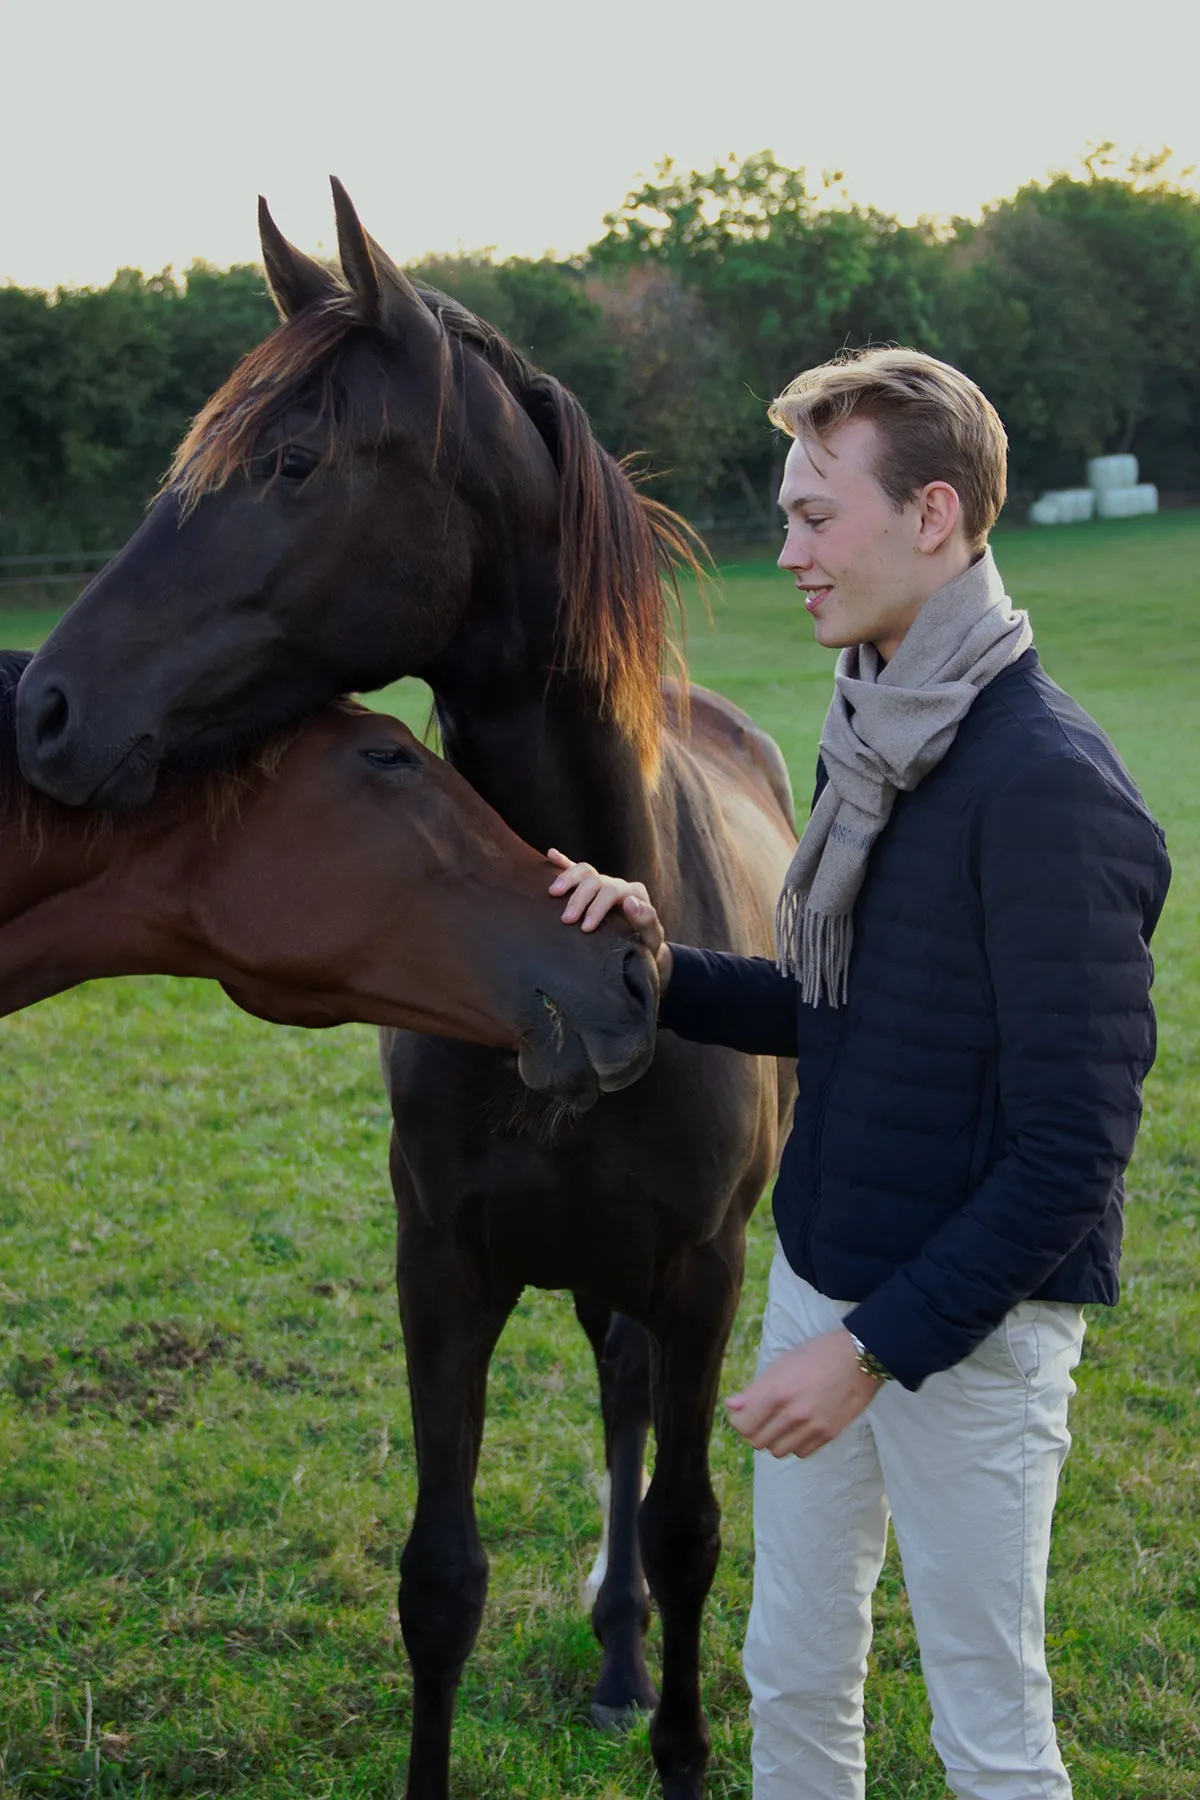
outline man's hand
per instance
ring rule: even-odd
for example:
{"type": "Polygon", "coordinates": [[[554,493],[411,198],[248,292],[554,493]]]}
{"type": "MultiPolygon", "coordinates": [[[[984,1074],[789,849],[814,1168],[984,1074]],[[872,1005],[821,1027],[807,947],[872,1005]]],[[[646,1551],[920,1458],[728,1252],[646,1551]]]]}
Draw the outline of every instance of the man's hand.
{"type": "Polygon", "coordinates": [[[744,1392],[726,1400],[731,1423],[756,1449],[767,1450],[779,1459],[789,1455],[806,1457],[834,1438],[871,1403],[881,1383],[860,1369],[851,1333],[840,1327],[781,1354],[744,1392]]]}
{"type": "Polygon", "coordinates": [[[659,969],[660,991],[665,991],[671,975],[672,959],[661,922],[644,884],[602,875],[588,862],[575,862],[554,848],[547,851],[547,860],[559,870],[549,889],[551,896],[570,895],[561,917],[566,924],[579,923],[585,932],[594,931],[613,907],[619,906],[642,942],[655,958],[659,969]]]}

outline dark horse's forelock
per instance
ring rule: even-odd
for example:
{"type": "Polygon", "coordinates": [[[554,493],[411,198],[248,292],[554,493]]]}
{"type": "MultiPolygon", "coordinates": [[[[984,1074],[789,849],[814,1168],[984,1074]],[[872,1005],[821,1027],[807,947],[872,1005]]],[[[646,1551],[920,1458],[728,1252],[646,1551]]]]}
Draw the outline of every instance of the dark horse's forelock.
{"type": "MultiPolygon", "coordinates": [[[[671,606],[679,607],[678,575],[701,574],[707,558],[702,543],[681,517],[638,491],[626,467],[597,443],[583,407],[557,380],[533,366],[498,332],[440,291],[422,289],[419,296],[442,325],[449,349],[472,348],[504,382],[545,441],[559,476],[559,632],[562,673],[580,676],[595,692],[603,711],[628,733],[648,774],[656,768],[663,720],[661,680],[664,657],[674,646],[669,627],[671,606]]],[[[315,380],[320,384],[320,412],[327,425],[325,461],[333,463],[349,448],[346,400],[336,381],[337,354],[357,322],[349,290],[305,306],[247,355],[196,418],[171,465],[166,484],[179,496],[185,512],[251,463],[265,427],[284,413],[315,380]]],[[[455,370],[448,355],[442,361],[437,447],[455,370]]]]}
{"type": "Polygon", "coordinates": [[[337,455],[344,433],[334,380],[335,354],[356,324],[349,292],[307,307],[280,326],[242,358],[228,379],[199,412],[176,452],[163,485],[177,494],[186,515],[204,495],[217,491],[252,462],[264,429],[284,413],[314,380],[321,384],[321,415],[330,422],[328,456],[337,455]]]}

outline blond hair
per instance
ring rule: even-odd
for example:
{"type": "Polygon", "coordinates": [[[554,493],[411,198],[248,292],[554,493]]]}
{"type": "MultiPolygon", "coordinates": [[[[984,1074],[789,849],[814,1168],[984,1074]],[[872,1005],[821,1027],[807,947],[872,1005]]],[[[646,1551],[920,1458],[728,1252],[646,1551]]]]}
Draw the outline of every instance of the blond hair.
{"type": "Polygon", "coordinates": [[[881,441],[874,477],[897,510],[902,509],[919,489],[934,481],[945,481],[958,492],[965,531],[971,550],[982,549],[1006,499],[1007,437],[997,412],[979,388],[960,371],[922,352],[907,348],[880,347],[849,353],[798,375],[769,407],[770,421],[796,439],[828,447],[828,435],[855,415],[874,421],[881,441]]]}

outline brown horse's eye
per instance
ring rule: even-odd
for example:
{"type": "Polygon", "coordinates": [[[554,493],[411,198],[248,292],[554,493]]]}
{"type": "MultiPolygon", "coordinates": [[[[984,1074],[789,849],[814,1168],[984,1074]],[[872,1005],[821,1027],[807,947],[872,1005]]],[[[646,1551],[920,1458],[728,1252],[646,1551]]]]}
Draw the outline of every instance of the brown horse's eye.
{"type": "Polygon", "coordinates": [[[420,766],[420,758],[408,749],[400,746],[391,745],[386,747],[370,748],[365,749],[360,753],[374,767],[386,770],[420,766]]]}
{"type": "Polygon", "coordinates": [[[298,445],[287,445],[282,447],[278,454],[277,473],[284,479],[302,481],[317,468],[319,457],[314,450],[298,445]]]}

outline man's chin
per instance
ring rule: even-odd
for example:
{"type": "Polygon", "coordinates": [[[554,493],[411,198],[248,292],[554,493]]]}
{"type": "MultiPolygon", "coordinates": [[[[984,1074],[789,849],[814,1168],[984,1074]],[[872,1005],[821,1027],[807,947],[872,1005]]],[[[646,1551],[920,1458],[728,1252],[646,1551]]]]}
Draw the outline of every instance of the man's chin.
{"type": "Polygon", "coordinates": [[[822,648],[838,650],[866,641],[864,636],[847,629],[845,625],[813,617],[814,639],[822,648]]]}

